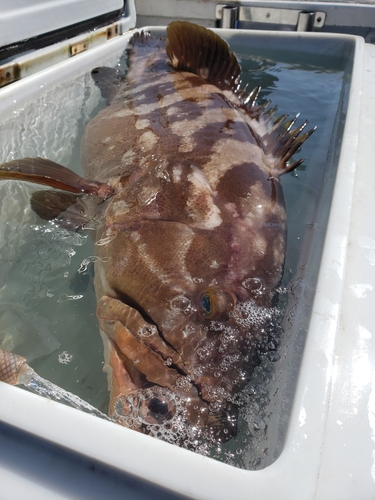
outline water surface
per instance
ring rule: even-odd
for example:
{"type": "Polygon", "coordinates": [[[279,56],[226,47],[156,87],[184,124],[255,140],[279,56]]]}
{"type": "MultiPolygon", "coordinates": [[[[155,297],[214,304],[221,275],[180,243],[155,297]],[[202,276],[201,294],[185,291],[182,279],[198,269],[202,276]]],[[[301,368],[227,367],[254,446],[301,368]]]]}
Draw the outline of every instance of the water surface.
{"type": "MultiPolygon", "coordinates": [[[[281,286],[279,312],[276,316],[274,342],[279,345],[278,351],[265,357],[239,398],[242,405],[238,436],[225,445],[201,445],[197,450],[231,464],[248,469],[262,468],[272,462],[282,450],[305,333],[304,329],[294,332],[295,312],[301,300],[311,303],[319,263],[306,260],[306,249],[313,240],[322,246],[329,207],[329,196],[325,199],[324,216],[316,216],[322,190],[328,179],[334,178],[337,158],[334,144],[339,143],[342,122],[345,111],[345,74],[343,61],[328,56],[304,57],[298,52],[253,48],[236,46],[243,70],[243,82],[252,87],[261,86],[260,103],[270,99],[279,109],[278,113],[300,114],[297,124],[308,118],[311,125],[319,127],[295,158],[306,157],[305,164],[282,178],[288,215],[288,248],[283,282],[281,286]]],[[[31,193],[39,187],[7,181],[0,184],[0,338],[0,345],[26,357],[38,374],[78,396],[105,413],[108,402],[107,380],[102,371],[103,350],[95,314],[96,300],[92,284],[92,262],[95,251],[90,234],[75,234],[40,220],[31,210],[28,201],[31,193]]],[[[80,173],[80,142],[85,126],[104,104],[88,73],[67,83],[61,84],[19,109],[15,103],[13,117],[0,124],[0,163],[26,156],[42,156],[63,164],[80,173]]],[[[115,55],[104,64],[125,66],[123,57],[115,55]]],[[[306,307],[306,324],[309,312],[306,307]]],[[[318,247],[315,256],[321,252],[318,247]]]]}

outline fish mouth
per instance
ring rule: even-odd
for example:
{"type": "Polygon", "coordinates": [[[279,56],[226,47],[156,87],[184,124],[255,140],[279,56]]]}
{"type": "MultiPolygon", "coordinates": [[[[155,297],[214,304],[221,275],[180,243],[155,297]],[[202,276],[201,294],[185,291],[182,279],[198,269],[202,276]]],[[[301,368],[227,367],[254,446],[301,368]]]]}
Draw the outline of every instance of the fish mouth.
{"type": "Polygon", "coordinates": [[[216,441],[226,442],[236,434],[236,409],[214,405],[202,399],[199,388],[188,374],[180,355],[165,341],[158,327],[146,320],[140,311],[120,300],[104,296],[99,300],[97,312],[106,352],[106,361],[109,386],[111,390],[109,416],[122,425],[157,437],[170,436],[167,440],[175,442],[185,442],[190,439],[205,436],[216,441]]]}

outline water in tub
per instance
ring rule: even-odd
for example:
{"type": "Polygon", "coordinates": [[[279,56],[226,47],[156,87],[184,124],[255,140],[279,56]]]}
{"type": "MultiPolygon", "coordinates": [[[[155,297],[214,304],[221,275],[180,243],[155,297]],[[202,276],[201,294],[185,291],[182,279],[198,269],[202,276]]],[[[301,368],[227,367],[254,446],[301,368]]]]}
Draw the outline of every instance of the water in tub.
{"type": "MultiPolygon", "coordinates": [[[[304,266],[302,255],[312,233],[325,233],[314,218],[322,186],[330,172],[329,152],[332,133],[337,127],[344,72],[340,61],[328,57],[306,58],[297,53],[265,49],[252,52],[250,47],[235,47],[243,69],[243,82],[252,87],[261,86],[260,102],[270,99],[279,109],[278,113],[300,114],[319,128],[303,147],[304,164],[295,171],[282,177],[288,217],[288,247],[283,281],[280,287],[280,302],[271,312],[273,328],[270,351],[255,370],[249,384],[235,399],[240,406],[238,435],[225,444],[197,442],[196,451],[242,468],[255,469],[263,468],[274,460],[281,451],[300,356],[303,349],[304,336],[297,336],[293,327],[300,302],[310,303],[313,293],[313,282],[306,277],[317,272],[304,266]]],[[[90,232],[74,233],[39,219],[30,208],[29,201],[32,192],[40,187],[14,181],[3,181],[0,187],[0,347],[24,356],[38,374],[80,397],[101,411],[106,412],[108,401],[107,379],[103,371],[103,347],[95,314],[96,299],[93,287],[93,264],[95,252],[90,232]]],[[[80,173],[80,142],[86,124],[105,104],[91,78],[89,72],[66,83],[57,85],[23,107],[14,106],[13,116],[0,124],[0,163],[27,156],[49,158],[80,173]]],[[[116,54],[108,61],[100,61],[99,64],[126,67],[125,57],[116,54]]],[[[173,442],[173,437],[159,429],[158,435],[173,442]]]]}

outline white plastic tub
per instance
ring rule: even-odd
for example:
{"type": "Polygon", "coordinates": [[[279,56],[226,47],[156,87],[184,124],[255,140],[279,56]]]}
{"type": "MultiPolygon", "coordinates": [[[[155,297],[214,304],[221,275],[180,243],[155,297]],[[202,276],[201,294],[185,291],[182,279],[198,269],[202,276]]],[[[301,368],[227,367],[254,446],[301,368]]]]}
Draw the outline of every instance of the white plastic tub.
{"type": "MultiPolygon", "coordinates": [[[[183,495],[201,499],[269,499],[278,498],[291,500],[318,499],[369,498],[375,495],[375,485],[371,482],[372,458],[364,461],[362,471],[356,480],[343,481],[339,476],[332,479],[329,459],[340,461],[326,444],[331,442],[332,408],[337,412],[337,404],[332,399],[341,375],[337,355],[347,356],[353,345],[343,341],[343,305],[347,299],[346,269],[351,225],[358,220],[352,217],[352,204],[357,162],[365,50],[363,39],[349,36],[265,32],[253,33],[237,32],[222,32],[233,47],[246,45],[256,51],[270,48],[314,58],[331,57],[342,60],[343,83],[323,181],[319,195],[319,205],[311,212],[314,216],[310,226],[306,225],[303,240],[298,253],[297,275],[292,278],[304,285],[289,306],[294,318],[291,329],[286,335],[290,342],[284,345],[285,361],[278,378],[280,396],[272,411],[278,413],[284,405],[286,418],[274,418],[274,461],[261,470],[243,470],[174,446],[39,397],[17,388],[0,383],[0,420],[63,447],[183,495]],[[358,495],[349,496],[357,480],[365,485],[358,495]]],[[[27,105],[57,85],[61,85],[107,60],[116,58],[126,45],[129,35],[124,35],[66,61],[34,74],[0,91],[0,114],[2,123],[16,115],[27,105]]],[[[57,160],[67,164],[73,159],[67,150],[57,160]]],[[[371,73],[371,52],[366,50],[366,60],[371,73]]],[[[15,150],[14,157],[24,156],[28,151],[15,150]]],[[[364,249],[374,250],[370,243],[363,240],[364,249]]],[[[360,167],[365,169],[367,158],[365,154],[360,167]]]]}

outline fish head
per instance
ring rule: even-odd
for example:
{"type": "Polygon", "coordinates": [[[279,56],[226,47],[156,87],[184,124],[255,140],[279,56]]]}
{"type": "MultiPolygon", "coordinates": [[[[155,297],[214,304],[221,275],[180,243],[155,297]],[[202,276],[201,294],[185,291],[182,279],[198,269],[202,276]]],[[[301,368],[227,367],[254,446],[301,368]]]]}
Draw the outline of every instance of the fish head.
{"type": "MultiPolygon", "coordinates": [[[[256,245],[249,245],[249,231],[245,230],[240,220],[236,223],[232,217],[223,215],[223,223],[212,229],[205,229],[174,221],[150,220],[118,232],[112,241],[102,247],[103,256],[112,255],[111,259],[98,259],[96,274],[96,289],[99,296],[98,314],[101,330],[110,343],[107,359],[111,389],[110,415],[125,425],[148,433],[155,426],[175,427],[183,422],[198,435],[209,435],[219,441],[226,441],[236,433],[238,406],[233,402],[235,396],[246,384],[253,369],[259,362],[259,349],[267,336],[268,308],[282,271],[282,261],[274,263],[274,247],[261,258],[256,245]]],[[[276,230],[273,226],[275,236],[269,239],[277,242],[276,230]]]]}

